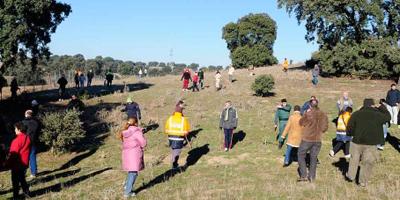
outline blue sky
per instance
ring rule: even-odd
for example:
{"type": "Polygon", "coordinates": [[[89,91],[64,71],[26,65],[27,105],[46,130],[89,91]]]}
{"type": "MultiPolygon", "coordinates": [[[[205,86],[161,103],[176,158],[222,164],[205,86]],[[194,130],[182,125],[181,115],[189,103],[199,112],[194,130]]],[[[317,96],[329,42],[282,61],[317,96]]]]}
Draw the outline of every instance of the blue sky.
{"type": "Polygon", "coordinates": [[[142,0],[61,0],[71,5],[73,11],[67,19],[58,27],[57,31],[52,37],[50,47],[53,54],[64,55],[73,55],[79,53],[83,54],[86,58],[93,58],[98,55],[105,56],[110,56],[117,59],[148,62],[152,61],[184,63],[198,63],[202,66],[215,65],[230,65],[229,53],[225,41],[221,38],[223,26],[230,22],[235,22],[241,17],[250,13],[267,13],[277,22],[278,30],[277,39],[274,46],[274,54],[280,61],[286,57],[295,61],[303,61],[309,58],[312,52],[317,49],[317,45],[305,41],[305,26],[299,26],[296,19],[288,15],[284,9],[278,10],[276,0],[142,0]],[[169,56],[172,48],[173,56],[169,56]]]}

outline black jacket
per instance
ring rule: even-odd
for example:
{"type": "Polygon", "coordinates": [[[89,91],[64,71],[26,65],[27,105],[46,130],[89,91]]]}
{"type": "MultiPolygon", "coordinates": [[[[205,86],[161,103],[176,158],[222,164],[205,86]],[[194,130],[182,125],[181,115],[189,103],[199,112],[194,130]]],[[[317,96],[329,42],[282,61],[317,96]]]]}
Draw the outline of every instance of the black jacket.
{"type": "Polygon", "coordinates": [[[70,101],[67,106],[67,110],[70,110],[75,109],[79,111],[83,111],[85,106],[83,102],[79,99],[74,99],[70,101]]]}
{"type": "Polygon", "coordinates": [[[30,117],[31,118],[25,118],[22,122],[27,128],[27,134],[29,137],[31,141],[32,146],[36,146],[39,141],[40,125],[38,121],[34,118],[30,117]]]}
{"type": "Polygon", "coordinates": [[[61,88],[65,88],[65,87],[68,83],[68,82],[64,77],[60,77],[62,78],[58,79],[57,83],[59,84],[61,88]]]}
{"type": "Polygon", "coordinates": [[[397,90],[392,90],[392,89],[388,91],[386,99],[386,103],[391,106],[396,106],[396,103],[400,103],[400,91],[396,89],[397,90]]]}
{"type": "Polygon", "coordinates": [[[353,136],[352,142],[363,145],[376,145],[384,143],[383,124],[390,121],[391,117],[389,113],[381,108],[379,109],[374,108],[370,107],[363,107],[358,111],[352,114],[347,126],[347,136],[353,136]]]}

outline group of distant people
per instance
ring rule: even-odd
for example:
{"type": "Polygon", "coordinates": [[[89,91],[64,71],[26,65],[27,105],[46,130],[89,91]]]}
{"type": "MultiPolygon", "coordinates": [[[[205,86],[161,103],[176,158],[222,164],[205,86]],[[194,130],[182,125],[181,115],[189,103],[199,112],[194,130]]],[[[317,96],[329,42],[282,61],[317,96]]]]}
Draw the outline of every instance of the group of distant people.
{"type": "MultiPolygon", "coordinates": [[[[312,81],[311,81],[314,86],[317,86],[319,82],[319,76],[321,72],[319,64],[315,64],[312,70],[311,71],[312,77],[312,81]]],[[[282,67],[282,71],[286,73],[288,72],[289,66],[290,65],[292,64],[292,60],[291,59],[289,63],[289,60],[286,58],[285,58],[281,65],[282,67]]]]}
{"type": "MultiPolygon", "coordinates": [[[[183,71],[181,78],[181,81],[183,81],[182,91],[189,91],[190,89],[194,92],[199,91],[199,85],[201,89],[204,89],[204,81],[205,75],[204,77],[204,72],[201,68],[192,75],[191,71],[189,68],[185,68],[183,71]],[[192,85],[189,89],[189,85],[192,81],[192,85]]],[[[218,91],[222,89],[222,75],[220,71],[221,70],[217,70],[214,76],[215,80],[215,87],[216,91],[218,91]]],[[[231,65],[227,67],[228,72],[229,82],[232,83],[235,81],[234,76],[235,68],[231,65]]]]}
{"type": "MultiPolygon", "coordinates": [[[[398,114],[398,105],[400,102],[400,91],[396,89],[396,85],[393,84],[387,94],[386,99],[381,99],[378,105],[371,99],[365,99],[362,107],[357,111],[353,113],[354,104],[348,92],[344,92],[337,102],[338,113],[338,117],[334,120],[336,124],[336,137],[333,141],[333,146],[329,153],[332,158],[342,149],[344,150],[344,156],[349,162],[349,166],[345,178],[347,181],[354,182],[359,168],[360,168],[358,184],[364,188],[367,184],[375,162],[378,155],[378,150],[383,150],[388,131],[389,124],[397,124],[398,114]]],[[[299,182],[308,181],[313,182],[316,177],[316,171],[318,160],[318,155],[322,145],[321,141],[324,133],[328,130],[329,121],[327,116],[319,107],[319,101],[315,96],[311,96],[310,100],[306,101],[302,107],[298,105],[294,106],[294,112],[290,116],[291,106],[286,99],[282,99],[275,113],[275,127],[277,131],[278,148],[281,149],[286,140],[287,147],[283,166],[286,167],[290,165],[292,161],[297,159],[299,166],[299,182]],[[307,166],[306,157],[309,157],[308,171],[307,166]]]]}

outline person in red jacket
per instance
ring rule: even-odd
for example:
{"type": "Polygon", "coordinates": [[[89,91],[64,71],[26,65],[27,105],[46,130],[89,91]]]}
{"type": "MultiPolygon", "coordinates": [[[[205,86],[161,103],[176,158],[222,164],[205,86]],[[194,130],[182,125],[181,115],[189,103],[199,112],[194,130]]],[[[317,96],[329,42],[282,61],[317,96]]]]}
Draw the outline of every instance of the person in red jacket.
{"type": "Polygon", "coordinates": [[[187,91],[189,86],[189,82],[193,79],[191,79],[191,74],[189,68],[186,67],[183,72],[181,79],[181,82],[183,79],[183,86],[182,90],[185,91],[187,91]]]}
{"type": "Polygon", "coordinates": [[[11,169],[11,175],[13,190],[13,195],[14,199],[19,198],[19,190],[21,186],[25,197],[29,197],[29,187],[26,181],[25,176],[26,171],[29,165],[29,159],[31,144],[30,138],[26,135],[27,127],[21,122],[19,122],[14,125],[15,128],[16,138],[12,141],[7,162],[7,166],[11,169]]]}
{"type": "Polygon", "coordinates": [[[198,72],[195,72],[195,73],[192,80],[193,83],[192,90],[194,93],[196,89],[198,93],[199,91],[198,85],[199,79],[198,72]]]}

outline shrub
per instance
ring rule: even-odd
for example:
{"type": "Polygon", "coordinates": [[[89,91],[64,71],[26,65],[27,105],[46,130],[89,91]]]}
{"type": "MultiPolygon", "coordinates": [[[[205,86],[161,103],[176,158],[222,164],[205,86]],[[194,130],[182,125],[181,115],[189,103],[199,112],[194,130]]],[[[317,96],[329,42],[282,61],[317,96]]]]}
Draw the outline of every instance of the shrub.
{"type": "Polygon", "coordinates": [[[51,152],[55,154],[64,153],[70,151],[75,144],[85,137],[85,132],[82,127],[79,116],[80,112],[74,110],[70,110],[65,112],[58,112],[46,114],[42,119],[44,127],[40,139],[41,141],[51,148],[51,152]]]}
{"type": "Polygon", "coordinates": [[[272,90],[273,90],[275,82],[274,83],[274,79],[272,75],[261,75],[256,78],[254,83],[252,84],[251,88],[255,93],[258,96],[265,96],[269,95],[272,90]]]}

